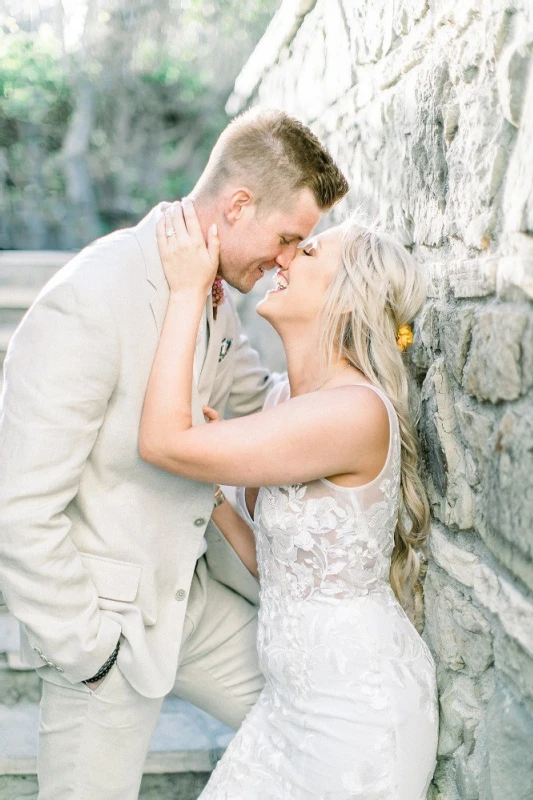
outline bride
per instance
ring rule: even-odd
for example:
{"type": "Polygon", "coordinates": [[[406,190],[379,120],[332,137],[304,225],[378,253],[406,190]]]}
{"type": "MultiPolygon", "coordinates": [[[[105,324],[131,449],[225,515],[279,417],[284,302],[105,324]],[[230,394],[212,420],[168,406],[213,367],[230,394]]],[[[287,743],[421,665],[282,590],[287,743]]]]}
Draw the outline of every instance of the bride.
{"type": "Polygon", "coordinates": [[[216,506],[213,518],[249,569],[261,579],[258,649],[266,686],[213,773],[200,800],[424,800],[435,766],[438,727],[435,668],[430,652],[403,610],[418,574],[417,549],[424,543],[428,526],[428,506],[417,470],[416,437],[410,420],[407,378],[398,331],[418,313],[424,298],[422,278],[410,255],[385,234],[348,221],[309,240],[276,276],[277,290],[269,292],[256,309],[281,335],[287,358],[288,381],[273,389],[262,414],[223,422],[206,407],[211,424],[192,427],[191,402],[195,341],[203,306],[218,267],[218,240],[215,225],[209,232],[207,248],[191,201],[168,208],[158,227],[158,244],[171,293],[166,319],[147,391],[140,432],[140,455],[162,468],[196,480],[239,486],[240,517],[226,501],[216,506]]]}

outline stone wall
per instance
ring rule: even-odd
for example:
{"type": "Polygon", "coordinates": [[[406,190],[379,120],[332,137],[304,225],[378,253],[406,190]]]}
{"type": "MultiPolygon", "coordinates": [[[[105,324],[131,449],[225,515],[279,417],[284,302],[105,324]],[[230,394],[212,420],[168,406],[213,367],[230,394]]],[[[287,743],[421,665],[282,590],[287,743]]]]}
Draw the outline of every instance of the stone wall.
{"type": "Polygon", "coordinates": [[[328,146],[352,180],[352,192],[333,218],[357,203],[395,232],[424,264],[429,288],[427,303],[415,326],[415,343],[409,355],[422,400],[420,427],[426,481],[433,513],[428,572],[425,583],[426,621],[424,635],[438,661],[441,723],[438,766],[429,797],[436,800],[533,800],[533,77],[533,3],[529,0],[459,0],[449,3],[439,0],[286,0],[241,75],[228,107],[233,113],[250,104],[281,107],[306,122],[328,146]]]}

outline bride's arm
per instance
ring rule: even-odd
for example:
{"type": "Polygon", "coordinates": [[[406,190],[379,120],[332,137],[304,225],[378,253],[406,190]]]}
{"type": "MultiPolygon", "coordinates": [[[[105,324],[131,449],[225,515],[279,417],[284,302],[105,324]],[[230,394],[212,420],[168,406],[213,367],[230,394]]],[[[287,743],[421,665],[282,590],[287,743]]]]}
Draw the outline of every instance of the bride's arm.
{"type": "MultiPolygon", "coordinates": [[[[258,578],[255,537],[251,528],[230,503],[218,487],[218,490],[224,498],[222,503],[215,505],[212,515],[213,520],[223,535],[236,552],[240,559],[252,574],[258,578]]],[[[217,411],[207,406],[203,406],[204,417],[211,423],[220,423],[220,417],[217,411]]],[[[257,497],[258,489],[245,489],[245,502],[249,503],[246,495],[250,494],[250,501],[255,504],[257,497]]],[[[215,501],[217,498],[217,492],[215,492],[215,501]]]]}
{"type": "Polygon", "coordinates": [[[157,226],[158,245],[170,290],[168,306],[145,397],[140,430],[140,450],[143,457],[147,456],[147,445],[162,441],[175,430],[184,431],[192,427],[192,389],[194,356],[198,329],[207,294],[217,273],[219,244],[215,225],[209,231],[207,248],[192,202],[185,200],[167,207],[157,226]]]}
{"type": "Polygon", "coordinates": [[[142,458],[162,468],[199,481],[239,486],[288,485],[342,473],[357,472],[383,448],[383,436],[387,442],[389,424],[387,410],[375,393],[353,386],[299,396],[264,412],[211,425],[192,426],[191,404],[193,360],[197,329],[208,289],[215,275],[218,261],[218,237],[210,231],[207,250],[192,203],[183,203],[183,215],[179,206],[173,213],[174,236],[166,238],[162,222],[158,227],[158,242],[171,293],[167,314],[149,382],[141,422],[139,447],[142,458]]]}
{"type": "Polygon", "coordinates": [[[243,519],[235,510],[226,498],[223,503],[214,509],[212,516],[213,520],[224,536],[236,552],[243,563],[254,576],[258,577],[255,542],[254,535],[251,529],[243,519]]]}

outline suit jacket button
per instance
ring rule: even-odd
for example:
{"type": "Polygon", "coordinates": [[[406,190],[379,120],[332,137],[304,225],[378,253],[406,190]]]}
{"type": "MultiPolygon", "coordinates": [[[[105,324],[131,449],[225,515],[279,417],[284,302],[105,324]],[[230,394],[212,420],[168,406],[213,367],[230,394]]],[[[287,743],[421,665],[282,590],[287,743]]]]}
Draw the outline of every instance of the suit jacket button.
{"type": "Polygon", "coordinates": [[[178,601],[182,601],[186,598],[187,594],[186,590],[180,589],[175,592],[175,599],[178,601]]]}
{"type": "Polygon", "coordinates": [[[197,518],[194,523],[197,527],[200,527],[206,524],[206,520],[203,518],[197,518]]]}
{"type": "Polygon", "coordinates": [[[59,673],[63,673],[65,671],[60,667],[56,666],[55,668],[59,673]]]}

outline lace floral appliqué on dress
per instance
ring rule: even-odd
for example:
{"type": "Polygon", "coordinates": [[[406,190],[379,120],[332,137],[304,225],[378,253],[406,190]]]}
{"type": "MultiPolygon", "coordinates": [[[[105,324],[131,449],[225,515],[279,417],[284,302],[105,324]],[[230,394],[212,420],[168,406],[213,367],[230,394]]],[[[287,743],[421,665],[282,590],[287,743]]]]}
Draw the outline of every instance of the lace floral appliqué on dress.
{"type": "MultiPolygon", "coordinates": [[[[294,486],[264,487],[259,492],[253,521],[247,511],[242,490],[238,491],[240,511],[255,532],[261,587],[258,639],[259,658],[266,681],[265,687],[213,774],[200,800],[421,800],[425,800],[435,765],[438,726],[435,667],[429,650],[398,603],[388,581],[398,509],[400,478],[400,442],[398,421],[390,400],[378,388],[367,386],[381,396],[389,414],[390,436],[388,456],[381,472],[373,482],[357,488],[342,488],[324,479],[294,486]]],[[[270,397],[270,406],[281,399],[270,397]]]]}

